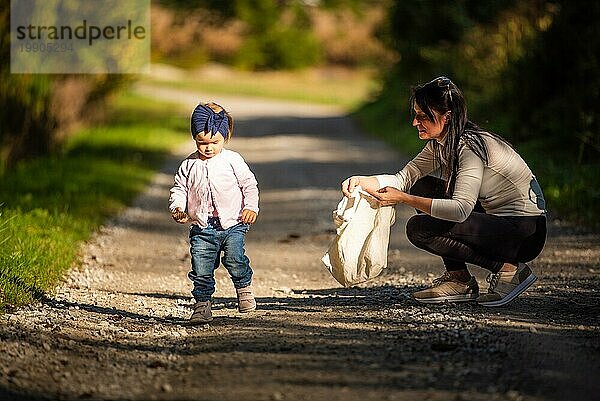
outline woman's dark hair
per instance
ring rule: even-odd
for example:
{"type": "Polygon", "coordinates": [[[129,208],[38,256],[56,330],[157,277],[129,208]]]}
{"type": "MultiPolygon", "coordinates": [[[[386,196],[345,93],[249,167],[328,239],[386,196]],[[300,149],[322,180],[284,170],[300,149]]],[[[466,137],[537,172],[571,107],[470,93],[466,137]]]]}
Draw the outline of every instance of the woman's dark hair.
{"type": "Polygon", "coordinates": [[[441,76],[425,84],[412,88],[409,104],[414,117],[415,104],[432,121],[436,120],[433,110],[442,116],[450,110],[450,118],[444,129],[446,130],[445,143],[443,147],[433,139],[434,159],[434,165],[441,169],[443,179],[447,181],[446,193],[449,197],[453,193],[458,167],[458,161],[461,139],[487,166],[488,162],[488,151],[483,135],[495,138],[511,146],[505,139],[489,131],[483,129],[468,119],[466,103],[463,95],[459,88],[447,77],[441,76]],[[445,169],[441,159],[447,160],[445,169]]]}

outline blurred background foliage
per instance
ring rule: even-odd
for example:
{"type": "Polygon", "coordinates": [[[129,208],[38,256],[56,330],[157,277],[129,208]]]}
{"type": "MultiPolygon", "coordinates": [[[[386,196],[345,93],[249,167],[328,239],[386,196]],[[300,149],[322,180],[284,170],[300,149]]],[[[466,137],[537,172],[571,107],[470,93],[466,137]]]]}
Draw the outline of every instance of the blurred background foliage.
{"type": "Polygon", "coordinates": [[[412,84],[425,82],[439,75],[451,77],[465,93],[471,119],[509,139],[526,159],[542,184],[551,216],[595,227],[600,224],[600,175],[599,171],[600,141],[600,23],[600,2],[583,0],[571,1],[564,0],[488,1],[464,0],[439,4],[433,1],[396,1],[390,8],[390,40],[400,59],[386,75],[376,100],[358,110],[357,115],[366,127],[378,127],[378,134],[405,151],[416,152],[421,146],[408,122],[410,118],[407,98],[412,84]],[[373,120],[383,124],[370,125],[373,120]]]}
{"type": "Polygon", "coordinates": [[[197,66],[208,61],[216,61],[247,70],[278,69],[294,69],[322,64],[343,64],[348,66],[371,65],[380,65],[382,60],[389,63],[395,58],[393,50],[388,48],[376,37],[382,26],[386,26],[388,22],[386,15],[390,1],[363,1],[349,0],[327,1],[285,1],[263,0],[205,1],[159,0],[153,3],[152,14],[152,41],[154,61],[163,61],[186,67],[197,66]]]}
{"type": "Polygon", "coordinates": [[[0,175],[7,169],[14,168],[19,161],[47,155],[60,150],[60,145],[74,128],[80,127],[82,123],[94,121],[102,115],[106,98],[110,94],[121,87],[132,78],[126,75],[84,75],[10,74],[10,3],[7,1],[0,4],[0,175]]]}
{"type": "MultiPolygon", "coordinates": [[[[410,87],[439,75],[450,76],[465,92],[472,120],[507,137],[525,155],[542,183],[555,216],[598,225],[599,186],[598,181],[600,80],[598,55],[600,51],[600,2],[589,0],[460,0],[449,2],[426,0],[152,0],[152,62],[192,69],[216,63],[247,72],[335,67],[376,70],[380,88],[354,110],[354,115],[367,131],[380,136],[407,153],[414,153],[421,145],[411,127],[407,100],[410,87]]],[[[22,161],[62,151],[66,139],[75,128],[103,119],[106,101],[139,77],[123,75],[38,75],[10,74],[9,1],[0,4],[0,173],[12,169],[22,161]]]]}

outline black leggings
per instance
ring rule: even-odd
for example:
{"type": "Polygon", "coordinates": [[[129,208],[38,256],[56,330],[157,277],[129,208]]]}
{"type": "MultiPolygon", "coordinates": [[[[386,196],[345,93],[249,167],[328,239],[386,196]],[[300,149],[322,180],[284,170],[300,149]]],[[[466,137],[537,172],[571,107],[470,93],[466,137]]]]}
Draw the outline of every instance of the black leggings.
{"type": "MultiPolygon", "coordinates": [[[[426,214],[417,214],[409,219],[406,226],[407,237],[412,244],[431,253],[442,257],[445,266],[448,271],[466,269],[466,263],[474,264],[497,273],[505,262],[516,265],[520,262],[529,262],[540,254],[544,246],[546,238],[546,215],[534,216],[498,216],[486,214],[478,201],[473,211],[464,222],[460,223],[439,219],[426,214]]],[[[439,199],[444,187],[440,179],[428,176],[421,179],[411,188],[410,194],[439,199]]]]}

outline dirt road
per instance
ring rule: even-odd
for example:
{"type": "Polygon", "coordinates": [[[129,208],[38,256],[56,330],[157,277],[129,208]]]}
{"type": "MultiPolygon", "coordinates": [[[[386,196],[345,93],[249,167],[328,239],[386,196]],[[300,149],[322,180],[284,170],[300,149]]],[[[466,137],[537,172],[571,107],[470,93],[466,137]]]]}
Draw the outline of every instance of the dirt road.
{"type": "MultiPolygon", "coordinates": [[[[235,308],[234,290],[223,268],[218,270],[213,324],[192,328],[181,323],[190,315],[189,263],[186,227],[175,224],[165,210],[168,192],[178,161],[195,149],[191,141],[165,165],[146,192],[123,214],[109,223],[85,246],[82,271],[74,271],[44,302],[0,317],[0,400],[84,399],[107,400],[469,400],[598,400],[600,310],[599,306],[600,236],[552,224],[546,249],[533,265],[540,279],[530,291],[505,308],[488,309],[475,305],[421,306],[412,301],[409,294],[441,274],[441,261],[410,246],[403,233],[405,221],[413,212],[400,206],[390,245],[388,269],[374,281],[349,289],[340,288],[319,261],[332,237],[331,211],[340,199],[339,182],[348,175],[394,172],[408,160],[365,136],[336,108],[250,99],[221,97],[217,98],[236,118],[236,132],[229,147],[243,154],[261,184],[261,213],[247,237],[247,251],[253,265],[259,309],[250,315],[240,315],[235,308]]],[[[199,97],[193,94],[139,87],[139,91],[179,100],[190,111],[199,97]]],[[[484,271],[473,268],[482,288],[487,288],[484,271]]]]}

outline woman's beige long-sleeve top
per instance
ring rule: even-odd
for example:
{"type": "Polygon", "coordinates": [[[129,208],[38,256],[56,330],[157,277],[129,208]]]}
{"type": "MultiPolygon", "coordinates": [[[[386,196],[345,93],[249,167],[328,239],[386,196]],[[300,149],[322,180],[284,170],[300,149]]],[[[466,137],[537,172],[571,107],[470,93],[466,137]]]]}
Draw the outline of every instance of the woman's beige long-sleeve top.
{"type": "MultiPolygon", "coordinates": [[[[533,173],[518,153],[507,144],[487,135],[483,136],[487,147],[489,163],[487,165],[461,141],[459,153],[458,170],[454,192],[451,199],[433,199],[431,216],[442,219],[459,222],[465,221],[471,213],[478,199],[487,213],[502,216],[535,216],[545,213],[543,195],[533,173]]],[[[420,153],[395,175],[376,175],[380,187],[390,186],[407,192],[417,180],[427,175],[435,175],[433,142],[429,141],[420,153]]]]}

